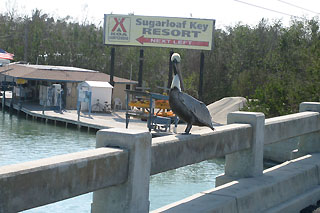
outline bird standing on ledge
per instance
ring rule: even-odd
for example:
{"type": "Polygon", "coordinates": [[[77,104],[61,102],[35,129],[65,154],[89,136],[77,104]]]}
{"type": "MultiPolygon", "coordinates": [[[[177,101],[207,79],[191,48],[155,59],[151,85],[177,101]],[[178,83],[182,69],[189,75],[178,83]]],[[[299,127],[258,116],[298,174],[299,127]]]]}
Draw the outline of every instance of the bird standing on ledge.
{"type": "Polygon", "coordinates": [[[187,126],[184,134],[190,134],[190,131],[193,125],[202,126],[206,126],[214,130],[211,116],[205,104],[189,95],[181,91],[181,88],[183,88],[183,84],[182,80],[179,66],[181,59],[179,53],[174,53],[171,58],[172,63],[173,61],[174,78],[173,78],[169,94],[169,103],[170,107],[175,114],[181,119],[187,123],[187,126]]]}

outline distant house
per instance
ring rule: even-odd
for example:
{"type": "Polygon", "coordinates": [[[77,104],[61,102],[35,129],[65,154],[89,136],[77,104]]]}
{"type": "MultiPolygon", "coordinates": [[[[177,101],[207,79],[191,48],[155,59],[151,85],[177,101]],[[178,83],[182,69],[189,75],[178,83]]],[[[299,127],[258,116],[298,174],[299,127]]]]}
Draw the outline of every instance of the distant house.
{"type": "MultiPolygon", "coordinates": [[[[19,91],[19,98],[25,100],[35,101],[35,102],[39,101],[40,86],[50,86],[54,84],[61,84],[63,91],[62,100],[66,109],[76,109],[78,92],[78,84],[85,81],[99,81],[110,82],[110,75],[97,71],[73,67],[43,65],[18,64],[13,63],[2,67],[0,67],[0,82],[15,82],[16,86],[15,86],[19,91]]],[[[114,76],[113,81],[114,81],[114,85],[112,98],[119,98],[125,104],[126,96],[125,89],[133,89],[138,82],[114,76]]]]}

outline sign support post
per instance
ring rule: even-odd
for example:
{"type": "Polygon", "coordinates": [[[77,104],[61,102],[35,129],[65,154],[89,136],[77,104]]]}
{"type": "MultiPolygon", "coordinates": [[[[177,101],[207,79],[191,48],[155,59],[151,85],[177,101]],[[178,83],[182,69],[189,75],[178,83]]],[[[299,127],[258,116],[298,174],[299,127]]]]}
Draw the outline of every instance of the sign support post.
{"type": "Polygon", "coordinates": [[[110,83],[113,87],[114,85],[114,69],[115,53],[115,49],[113,46],[111,49],[111,54],[110,52],[111,56],[110,71],[110,83]]]}
{"type": "Polygon", "coordinates": [[[198,94],[199,100],[203,101],[203,81],[204,65],[204,54],[205,53],[201,52],[200,59],[200,70],[199,83],[199,87],[198,94]]]}
{"type": "Polygon", "coordinates": [[[139,63],[139,67],[138,80],[138,86],[139,88],[140,86],[139,91],[142,87],[143,71],[143,67],[144,55],[144,50],[142,49],[140,49],[139,63]]]}

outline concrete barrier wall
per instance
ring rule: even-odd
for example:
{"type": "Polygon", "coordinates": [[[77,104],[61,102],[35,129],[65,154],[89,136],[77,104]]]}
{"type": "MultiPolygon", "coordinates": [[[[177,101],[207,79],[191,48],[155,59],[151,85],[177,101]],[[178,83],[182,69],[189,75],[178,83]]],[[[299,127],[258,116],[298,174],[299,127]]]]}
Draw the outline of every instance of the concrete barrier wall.
{"type": "Polygon", "coordinates": [[[320,175],[320,154],[308,155],[299,159],[290,161],[264,171],[264,175],[259,177],[240,179],[207,191],[201,192],[182,200],[153,211],[151,213],[157,213],[161,212],[172,213],[216,212],[241,213],[272,212],[284,213],[283,212],[297,213],[308,205],[316,203],[320,196],[320,183],[319,179],[320,175]]]}
{"type": "MultiPolygon", "coordinates": [[[[252,127],[248,124],[230,124],[230,125],[219,127],[218,126],[214,132],[207,130],[199,131],[191,135],[179,135],[159,137],[152,140],[152,151],[151,175],[210,159],[223,156],[250,148],[252,137],[252,127]]],[[[320,130],[320,116],[318,112],[303,112],[264,120],[265,122],[264,144],[269,144],[278,142],[310,133],[320,130]]]]}
{"type": "Polygon", "coordinates": [[[246,124],[234,124],[230,125],[218,127],[213,133],[210,129],[197,132],[191,135],[177,135],[160,137],[152,139],[151,156],[151,175],[167,171],[173,169],[196,163],[213,158],[222,157],[229,154],[250,148],[250,143],[252,136],[252,129],[250,125],[246,124]]]}
{"type": "MultiPolygon", "coordinates": [[[[297,212],[309,205],[314,204],[320,199],[320,174],[319,170],[320,154],[309,155],[296,160],[293,160],[267,170],[259,175],[241,174],[244,168],[248,169],[244,164],[250,161],[251,157],[246,157],[247,151],[240,151],[239,153],[235,153],[229,161],[234,164],[231,172],[232,176],[222,175],[217,178],[216,182],[220,182],[220,186],[214,189],[194,195],[181,201],[169,205],[152,212],[259,212],[297,212]],[[239,160],[244,162],[239,164],[239,160]]],[[[236,121],[242,121],[251,123],[253,130],[253,134],[263,134],[263,144],[270,144],[296,137],[299,137],[298,148],[297,155],[320,152],[320,103],[302,103],[300,106],[300,113],[284,116],[265,120],[264,128],[258,132],[256,131],[254,118],[250,119],[243,113],[232,113],[236,121]],[[317,112],[304,112],[313,110],[317,112]]],[[[251,155],[254,150],[250,147],[251,152],[247,152],[251,155]]],[[[251,146],[257,144],[253,140],[251,146]]],[[[250,167],[254,168],[256,165],[252,164],[250,167]]],[[[260,158],[255,160],[260,162],[260,158]]],[[[228,162],[226,158],[226,168],[228,162]]],[[[261,145],[259,151],[261,151],[261,145]]]]}
{"type": "Polygon", "coordinates": [[[265,124],[265,140],[264,144],[269,144],[281,141],[287,139],[318,131],[320,130],[320,116],[318,112],[302,112],[298,113],[289,115],[266,119],[265,124]]]}
{"type": "Polygon", "coordinates": [[[106,187],[122,183],[127,180],[128,162],[128,152],[121,149],[103,148],[93,150],[85,151],[28,162],[0,167],[0,213],[16,212],[36,207],[69,198],[106,187]]]}
{"type": "Polygon", "coordinates": [[[299,137],[295,137],[289,139],[265,145],[264,148],[264,159],[270,162],[271,161],[279,163],[284,163],[282,162],[288,161],[292,159],[292,152],[298,148],[299,139],[301,139],[299,137]]]}
{"type": "MultiPolygon", "coordinates": [[[[51,158],[0,168],[0,212],[15,212],[54,202],[79,195],[87,192],[94,191],[92,212],[111,212],[116,210],[120,212],[147,212],[149,204],[148,197],[149,176],[155,174],[217,157],[227,156],[226,160],[228,171],[221,182],[227,182],[238,178],[248,187],[257,183],[258,187],[251,187],[252,193],[260,190],[259,184],[262,188],[263,194],[271,190],[270,194],[276,197],[282,193],[280,186],[291,178],[300,180],[302,176],[293,172],[291,176],[281,172],[275,172],[279,177],[266,180],[266,185],[255,178],[266,178],[270,173],[262,173],[263,144],[269,144],[295,137],[304,137],[304,143],[298,146],[306,153],[313,150],[320,151],[320,145],[317,149],[308,142],[310,133],[312,143],[320,138],[319,133],[320,125],[319,112],[304,112],[265,120],[262,113],[233,112],[227,122],[232,124],[216,128],[214,132],[208,129],[201,130],[190,135],[182,135],[168,136],[151,139],[151,134],[147,132],[119,129],[100,130],[97,135],[97,147],[110,147],[51,158]],[[255,177],[247,183],[247,179],[242,180],[241,177],[255,177]]],[[[314,185],[313,179],[307,179],[300,191],[291,186],[293,189],[292,194],[300,193],[314,185]]],[[[249,192],[236,187],[233,192],[230,183],[228,189],[231,194],[237,192],[245,194],[249,192]]],[[[234,203],[234,198],[228,199],[224,196],[225,206],[234,203]]],[[[237,203],[251,201],[238,199],[237,203]]],[[[298,170],[305,174],[310,174],[306,171],[298,170]]],[[[320,104],[311,104],[312,108],[320,104]]],[[[292,182],[294,187],[298,182],[292,182]]],[[[309,171],[313,174],[314,169],[309,171]]],[[[277,205],[274,201],[273,205],[277,205]]]]}
{"type": "Polygon", "coordinates": [[[277,162],[283,162],[302,156],[307,153],[314,152],[320,152],[320,147],[317,147],[315,140],[320,137],[319,124],[319,116],[313,113],[320,112],[320,104],[313,102],[305,102],[300,104],[299,111],[303,113],[301,113],[273,118],[266,120],[266,133],[264,152],[264,158],[267,160],[271,160],[277,162]],[[280,140],[284,138],[284,140],[280,140]]]}

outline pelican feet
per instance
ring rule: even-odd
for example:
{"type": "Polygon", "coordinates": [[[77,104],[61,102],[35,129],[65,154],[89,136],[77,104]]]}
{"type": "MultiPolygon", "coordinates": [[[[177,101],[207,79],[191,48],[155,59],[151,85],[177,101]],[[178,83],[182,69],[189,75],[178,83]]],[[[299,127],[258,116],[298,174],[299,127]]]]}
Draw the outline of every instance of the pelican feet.
{"type": "Polygon", "coordinates": [[[183,135],[187,135],[191,134],[190,131],[192,127],[192,124],[188,123],[184,133],[183,134],[183,135]]]}

